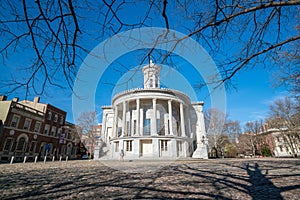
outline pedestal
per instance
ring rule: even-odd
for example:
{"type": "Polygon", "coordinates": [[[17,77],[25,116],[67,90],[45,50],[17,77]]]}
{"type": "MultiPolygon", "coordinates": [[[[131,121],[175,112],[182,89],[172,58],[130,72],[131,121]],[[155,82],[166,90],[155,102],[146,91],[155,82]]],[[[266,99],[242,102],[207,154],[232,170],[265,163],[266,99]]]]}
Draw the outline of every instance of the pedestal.
{"type": "Polygon", "coordinates": [[[192,158],[207,159],[208,159],[208,149],[206,144],[204,143],[199,143],[201,144],[197,144],[197,148],[194,152],[192,156],[192,158]]]}

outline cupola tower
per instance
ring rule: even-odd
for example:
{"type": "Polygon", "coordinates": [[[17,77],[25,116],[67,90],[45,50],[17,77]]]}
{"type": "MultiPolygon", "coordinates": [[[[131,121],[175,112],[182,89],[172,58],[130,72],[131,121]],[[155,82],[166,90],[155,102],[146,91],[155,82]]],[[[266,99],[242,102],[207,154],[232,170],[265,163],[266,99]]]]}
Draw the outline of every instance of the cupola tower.
{"type": "Polygon", "coordinates": [[[152,60],[151,59],[149,65],[147,65],[142,69],[144,76],[144,87],[145,89],[156,88],[160,88],[160,67],[157,65],[153,64],[152,60]]]}

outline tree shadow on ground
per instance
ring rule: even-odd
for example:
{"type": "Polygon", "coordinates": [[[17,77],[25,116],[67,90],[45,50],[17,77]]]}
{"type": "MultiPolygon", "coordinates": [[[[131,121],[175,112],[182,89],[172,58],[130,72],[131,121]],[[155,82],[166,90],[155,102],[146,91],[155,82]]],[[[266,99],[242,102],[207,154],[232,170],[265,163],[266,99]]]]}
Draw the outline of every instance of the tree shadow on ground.
{"type": "MultiPolygon", "coordinates": [[[[279,174],[268,174],[274,169],[267,163],[242,161],[241,163],[223,162],[217,162],[213,163],[203,162],[185,163],[181,164],[177,163],[164,167],[159,170],[155,171],[140,173],[126,173],[101,165],[90,167],[84,167],[75,165],[68,168],[61,168],[14,172],[10,174],[0,174],[0,194],[4,192],[0,199],[54,199],[64,198],[67,199],[91,199],[108,198],[143,199],[147,198],[168,199],[172,198],[183,199],[283,199],[282,192],[290,192],[300,189],[299,181],[290,182],[277,186],[272,182],[272,178],[282,178],[295,180],[299,180],[300,175],[294,172],[290,174],[283,174],[281,170],[279,174]],[[7,193],[8,189],[12,193],[7,193]]],[[[275,171],[280,168],[273,163],[275,171]]],[[[299,168],[293,162],[294,170],[299,168]]],[[[294,199],[298,199],[296,194],[294,199]]]]}
{"type": "MultiPolygon", "coordinates": [[[[283,199],[280,188],[276,187],[262,172],[259,168],[259,166],[256,162],[253,170],[250,169],[250,167],[249,162],[246,166],[246,169],[249,176],[249,181],[251,184],[251,186],[247,188],[248,192],[251,196],[253,200],[270,199],[274,199],[278,200],[283,199]]],[[[268,174],[268,170],[266,170],[266,174],[268,174]]]]}

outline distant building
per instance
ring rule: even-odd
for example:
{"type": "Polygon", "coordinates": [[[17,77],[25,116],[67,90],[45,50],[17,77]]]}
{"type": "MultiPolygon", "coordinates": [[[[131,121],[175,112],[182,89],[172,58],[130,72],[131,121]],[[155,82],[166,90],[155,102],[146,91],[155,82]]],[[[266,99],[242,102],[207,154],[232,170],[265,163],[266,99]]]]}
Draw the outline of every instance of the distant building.
{"type": "Polygon", "coordinates": [[[81,137],[82,145],[83,143],[86,149],[86,154],[90,155],[91,153],[93,156],[95,149],[96,144],[97,146],[97,142],[102,136],[101,134],[102,124],[99,124],[92,127],[92,133],[88,135],[84,134],[81,137]]]}
{"type": "Polygon", "coordinates": [[[241,134],[239,138],[239,146],[243,152],[242,153],[246,155],[257,156],[263,156],[267,155],[277,157],[295,157],[300,156],[300,130],[296,129],[292,131],[285,128],[270,128],[269,129],[267,125],[263,125],[260,132],[256,134],[252,133],[241,134]],[[255,149],[255,155],[254,151],[255,149]]]}
{"type": "Polygon", "coordinates": [[[264,140],[265,144],[267,144],[273,152],[274,157],[289,157],[300,156],[300,130],[296,130],[299,132],[293,133],[292,133],[286,129],[282,128],[282,129],[271,128],[273,129],[267,129],[260,134],[263,135],[265,139],[264,140]]]}
{"type": "Polygon", "coordinates": [[[0,161],[9,161],[13,155],[16,161],[22,161],[26,155],[27,160],[34,160],[37,155],[39,159],[43,159],[46,153],[50,160],[54,155],[58,159],[61,155],[64,159],[67,155],[70,158],[75,158],[80,139],[72,124],[65,122],[66,116],[66,112],[50,104],[40,103],[40,97],[35,97],[33,101],[25,100],[20,102],[18,98],[8,101],[6,96],[0,96],[0,119],[3,124],[0,136],[0,161]]]}
{"type": "Polygon", "coordinates": [[[102,136],[95,151],[95,159],[120,159],[120,151],[124,152],[125,159],[174,159],[182,157],[208,158],[203,112],[203,102],[191,103],[190,98],[180,91],[164,88],[160,88],[160,67],[151,62],[142,69],[144,76],[144,88],[134,89],[115,95],[112,101],[112,106],[108,106],[102,107],[103,111],[102,128],[102,136]]]}
{"type": "Polygon", "coordinates": [[[64,144],[62,147],[62,152],[66,152],[65,148],[66,149],[70,151],[72,148],[72,152],[67,152],[67,155],[71,155],[70,159],[71,158],[77,158],[81,158],[86,152],[85,146],[82,143],[81,139],[79,135],[75,124],[71,123],[66,121],[64,127],[63,126],[64,132],[59,139],[61,144],[63,143],[64,144]]]}

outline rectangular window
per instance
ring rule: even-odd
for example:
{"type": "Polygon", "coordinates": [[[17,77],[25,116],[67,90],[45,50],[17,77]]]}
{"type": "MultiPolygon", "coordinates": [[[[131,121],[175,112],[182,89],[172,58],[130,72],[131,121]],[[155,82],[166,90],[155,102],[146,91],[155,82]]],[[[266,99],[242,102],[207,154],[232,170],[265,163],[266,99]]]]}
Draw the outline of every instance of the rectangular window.
{"type": "Polygon", "coordinates": [[[56,127],[54,126],[52,126],[51,133],[52,136],[56,136],[56,127]]]}
{"type": "Polygon", "coordinates": [[[125,141],[126,145],[126,151],[130,151],[131,153],[132,149],[132,140],[128,141],[125,141]]]}
{"type": "Polygon", "coordinates": [[[280,142],[280,138],[281,137],[277,136],[277,141],[280,142]]]}
{"type": "Polygon", "coordinates": [[[182,142],[180,141],[178,141],[177,144],[178,153],[181,153],[182,151],[182,142]]]}
{"type": "Polygon", "coordinates": [[[144,124],[144,130],[145,134],[143,135],[150,135],[151,129],[150,123],[150,119],[145,119],[144,124]]]}
{"type": "Polygon", "coordinates": [[[132,135],[131,134],[130,129],[130,123],[128,120],[126,123],[126,129],[127,127],[125,135],[128,136],[132,135]]]}
{"type": "Polygon", "coordinates": [[[16,127],[17,128],[19,123],[20,117],[21,116],[14,115],[12,119],[11,126],[12,127],[16,127]]]}
{"type": "Polygon", "coordinates": [[[23,129],[25,130],[29,130],[30,129],[31,121],[31,120],[26,118],[25,120],[23,129]]]}
{"type": "MultiPolygon", "coordinates": [[[[107,127],[105,134],[107,134],[102,136],[102,137],[107,139],[111,139],[112,133],[112,127],[107,127]]],[[[114,135],[113,137],[115,137],[114,135]]]]}
{"type": "Polygon", "coordinates": [[[157,130],[156,130],[159,135],[162,134],[160,132],[161,128],[160,119],[158,119],[156,120],[157,126],[157,130]]]}
{"type": "Polygon", "coordinates": [[[118,137],[120,137],[122,132],[122,128],[120,127],[118,127],[118,137]]]}
{"type": "Polygon", "coordinates": [[[41,124],[42,123],[37,121],[35,124],[34,131],[35,132],[39,132],[40,130],[41,124]]]}
{"type": "Polygon", "coordinates": [[[115,142],[115,152],[118,152],[119,150],[119,142],[115,142]]]}
{"type": "Polygon", "coordinates": [[[137,126],[136,128],[137,124],[137,121],[135,119],[133,122],[133,133],[135,136],[137,128],[137,126]]]}
{"type": "Polygon", "coordinates": [[[44,134],[47,135],[49,134],[50,127],[51,126],[47,124],[45,125],[44,134]]]}
{"type": "Polygon", "coordinates": [[[3,150],[4,151],[10,151],[11,149],[11,147],[13,143],[13,139],[11,138],[6,138],[5,144],[3,150]]]}
{"type": "Polygon", "coordinates": [[[162,140],[160,141],[161,143],[161,151],[168,151],[168,140],[162,140]]]}

